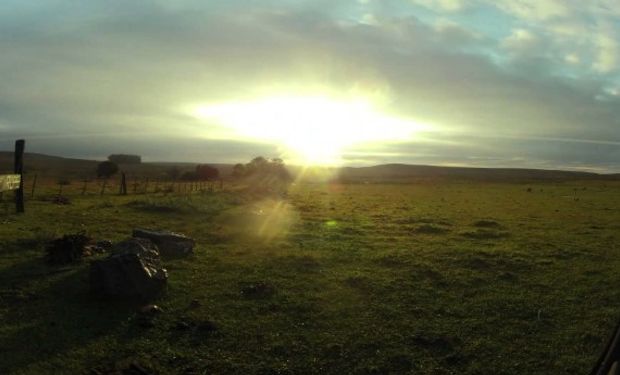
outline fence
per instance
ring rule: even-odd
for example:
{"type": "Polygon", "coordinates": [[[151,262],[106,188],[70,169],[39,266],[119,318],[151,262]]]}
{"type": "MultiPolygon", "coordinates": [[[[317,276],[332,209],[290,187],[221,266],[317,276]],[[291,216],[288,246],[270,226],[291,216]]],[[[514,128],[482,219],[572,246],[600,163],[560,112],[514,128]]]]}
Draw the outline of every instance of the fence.
{"type": "Polygon", "coordinates": [[[156,179],[152,177],[146,177],[128,176],[121,172],[121,175],[106,179],[92,179],[76,178],[72,180],[67,178],[48,177],[36,174],[29,176],[23,176],[24,190],[28,192],[28,199],[45,198],[52,196],[98,196],[121,195],[170,194],[190,194],[200,192],[211,192],[224,190],[224,184],[223,180],[211,181],[173,181],[169,179],[156,179]]]}
{"type": "Polygon", "coordinates": [[[34,199],[38,191],[44,190],[44,194],[49,194],[57,196],[62,196],[67,193],[73,195],[104,195],[108,194],[131,195],[158,193],[169,194],[173,193],[182,194],[190,194],[196,192],[211,192],[224,189],[223,180],[213,181],[174,181],[162,179],[127,177],[125,173],[121,173],[117,178],[91,180],[87,179],[77,179],[73,181],[65,178],[39,176],[35,174],[31,177],[26,178],[23,173],[24,167],[23,158],[25,146],[25,140],[16,140],[15,145],[13,174],[0,175],[0,200],[2,200],[4,192],[14,191],[14,200],[17,213],[25,213],[24,192],[28,187],[29,198],[34,199]]]}

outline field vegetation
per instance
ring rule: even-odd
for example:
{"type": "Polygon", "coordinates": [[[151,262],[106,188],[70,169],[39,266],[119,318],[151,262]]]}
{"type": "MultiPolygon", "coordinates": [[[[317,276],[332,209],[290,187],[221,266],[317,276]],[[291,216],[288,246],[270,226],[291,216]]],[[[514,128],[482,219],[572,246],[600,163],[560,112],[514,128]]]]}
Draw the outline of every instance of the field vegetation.
{"type": "Polygon", "coordinates": [[[149,373],[172,374],[482,374],[586,373],[596,361],[620,315],[620,255],[617,245],[620,222],[620,183],[612,181],[543,182],[527,184],[428,180],[396,184],[305,182],[293,183],[285,194],[227,181],[222,188],[204,186],[195,191],[164,190],[118,196],[111,191],[103,196],[95,189],[82,195],[77,182],[62,188],[70,204],[58,204],[49,198],[58,194],[58,185],[51,178],[27,204],[25,215],[15,215],[5,193],[0,229],[0,373],[149,373]],[[45,263],[45,243],[64,234],[83,232],[98,239],[123,240],[136,227],[173,230],[192,236],[198,244],[193,257],[163,260],[170,276],[166,293],[153,302],[162,309],[146,326],[141,318],[143,302],[103,299],[88,292],[88,259],[71,266],[51,266],[45,263]]]}

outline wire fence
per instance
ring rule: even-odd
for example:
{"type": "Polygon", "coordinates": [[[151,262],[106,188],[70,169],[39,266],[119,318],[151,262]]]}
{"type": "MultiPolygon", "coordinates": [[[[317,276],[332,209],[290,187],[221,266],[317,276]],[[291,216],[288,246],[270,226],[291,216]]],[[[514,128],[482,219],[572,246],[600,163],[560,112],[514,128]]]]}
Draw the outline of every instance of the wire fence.
{"type": "MultiPolygon", "coordinates": [[[[25,175],[23,179],[25,200],[33,200],[55,196],[73,197],[80,196],[144,195],[149,194],[190,194],[200,192],[212,192],[224,190],[224,180],[200,181],[186,181],[147,177],[137,177],[121,175],[105,179],[71,179],[46,176],[33,175],[25,175]]],[[[7,194],[0,193],[0,201],[7,197],[7,194]]]]}

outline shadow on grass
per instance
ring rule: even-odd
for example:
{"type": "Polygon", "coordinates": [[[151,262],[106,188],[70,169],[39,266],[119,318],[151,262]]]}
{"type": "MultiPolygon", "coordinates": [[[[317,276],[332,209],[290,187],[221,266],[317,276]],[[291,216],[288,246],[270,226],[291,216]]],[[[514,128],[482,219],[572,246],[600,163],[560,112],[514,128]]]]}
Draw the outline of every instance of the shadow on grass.
{"type": "Polygon", "coordinates": [[[449,229],[446,228],[438,225],[430,224],[424,224],[417,227],[413,230],[414,233],[419,234],[443,234],[449,232],[449,229]]]}
{"type": "Polygon", "coordinates": [[[19,254],[20,256],[26,253],[36,251],[42,251],[47,243],[55,238],[55,233],[42,231],[33,233],[31,236],[17,239],[10,241],[3,242],[2,246],[0,249],[0,256],[7,255],[14,255],[19,254]]]}
{"type": "Polygon", "coordinates": [[[503,239],[509,237],[510,233],[506,231],[499,231],[491,229],[483,228],[479,228],[473,231],[466,231],[461,233],[462,236],[470,239],[481,240],[486,240],[503,239]]]}
{"type": "Polygon", "coordinates": [[[41,256],[27,260],[3,270],[0,280],[0,313],[3,317],[2,329],[0,335],[0,350],[3,354],[0,360],[0,367],[4,373],[12,373],[24,370],[27,366],[48,361],[74,349],[86,346],[100,338],[119,331],[119,327],[136,309],[136,303],[126,301],[120,302],[103,299],[90,294],[88,283],[88,262],[68,267],[48,267],[41,256]]]}

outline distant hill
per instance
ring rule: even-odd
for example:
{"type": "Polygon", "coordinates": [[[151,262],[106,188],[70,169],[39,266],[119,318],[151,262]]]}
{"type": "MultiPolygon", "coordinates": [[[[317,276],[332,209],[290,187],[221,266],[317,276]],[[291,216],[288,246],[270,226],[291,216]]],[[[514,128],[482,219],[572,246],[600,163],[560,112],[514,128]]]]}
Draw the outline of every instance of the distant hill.
{"type": "MultiPolygon", "coordinates": [[[[394,164],[386,164],[368,167],[323,168],[331,178],[344,182],[405,182],[413,180],[428,179],[432,180],[453,179],[484,181],[505,181],[509,182],[587,180],[620,180],[620,174],[601,174],[586,172],[532,169],[490,168],[448,167],[420,165],[394,164]]],[[[26,153],[24,157],[25,170],[27,174],[37,174],[41,176],[55,177],[62,176],[70,178],[94,178],[97,164],[101,161],[92,160],[68,158],[35,153],[26,153]]],[[[174,167],[178,168],[181,172],[194,170],[197,163],[167,162],[146,162],[139,164],[129,164],[119,166],[130,176],[156,178],[164,178],[168,170],[174,167]]],[[[13,153],[0,151],[0,173],[11,173],[13,164],[13,153]]],[[[219,169],[222,176],[230,176],[233,164],[213,164],[207,163],[219,169]]],[[[293,174],[297,173],[301,168],[293,166],[289,168],[293,174]]],[[[322,168],[314,168],[315,172],[322,168]]],[[[321,175],[320,171],[314,174],[321,175]]]]}
{"type": "Polygon", "coordinates": [[[485,181],[551,181],[574,180],[620,180],[620,174],[601,174],[586,172],[555,170],[507,168],[481,168],[459,167],[447,167],[420,165],[394,164],[385,164],[376,166],[355,168],[351,167],[340,168],[337,178],[343,181],[353,182],[358,181],[403,181],[422,178],[433,179],[455,179],[485,181]]]}

